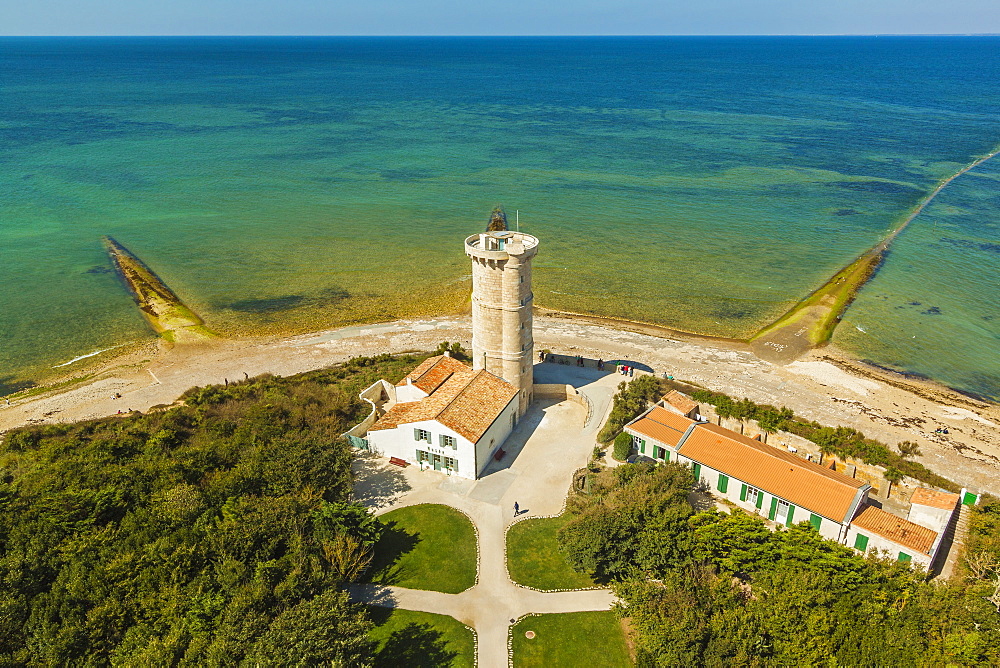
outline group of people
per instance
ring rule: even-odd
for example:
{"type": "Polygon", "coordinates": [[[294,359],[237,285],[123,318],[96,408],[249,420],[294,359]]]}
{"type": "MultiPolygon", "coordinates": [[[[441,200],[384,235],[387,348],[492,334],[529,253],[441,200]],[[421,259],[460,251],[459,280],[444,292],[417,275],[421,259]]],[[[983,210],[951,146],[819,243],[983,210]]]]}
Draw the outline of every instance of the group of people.
{"type": "MultiPolygon", "coordinates": [[[[616,371],[621,374],[632,377],[635,370],[634,366],[620,362],[615,362],[616,371]]],[[[540,350],[539,355],[539,362],[553,361],[552,355],[540,350]]],[[[579,367],[586,367],[586,361],[584,357],[577,355],[575,358],[575,364],[579,367]]],[[[605,367],[605,362],[602,357],[596,360],[596,368],[603,371],[605,367]]],[[[663,377],[667,378],[666,373],[663,377]]],[[[672,379],[672,376],[668,378],[672,379]]]]}
{"type": "Polygon", "coordinates": [[[948,434],[949,432],[948,428],[941,427],[934,430],[935,435],[936,434],[948,434]]]}

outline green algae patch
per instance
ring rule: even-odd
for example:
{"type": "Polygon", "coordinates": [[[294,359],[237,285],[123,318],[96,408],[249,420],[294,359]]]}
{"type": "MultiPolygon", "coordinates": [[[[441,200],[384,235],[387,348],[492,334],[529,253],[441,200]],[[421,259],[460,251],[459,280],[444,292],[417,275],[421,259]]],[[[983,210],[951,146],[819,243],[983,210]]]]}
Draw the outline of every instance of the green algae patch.
{"type": "Polygon", "coordinates": [[[863,286],[874,275],[882,261],[885,251],[884,243],[864,254],[839,272],[774,323],[757,333],[750,341],[754,353],[766,360],[782,363],[796,359],[810,349],[826,343],[832,335],[843,313],[863,286]]]}
{"type": "Polygon", "coordinates": [[[216,335],[205,327],[203,320],[180,300],[160,278],[136,256],[110,236],[105,236],[103,240],[118,273],[125,282],[144,316],[156,333],[169,342],[189,341],[215,337],[216,335]]]}

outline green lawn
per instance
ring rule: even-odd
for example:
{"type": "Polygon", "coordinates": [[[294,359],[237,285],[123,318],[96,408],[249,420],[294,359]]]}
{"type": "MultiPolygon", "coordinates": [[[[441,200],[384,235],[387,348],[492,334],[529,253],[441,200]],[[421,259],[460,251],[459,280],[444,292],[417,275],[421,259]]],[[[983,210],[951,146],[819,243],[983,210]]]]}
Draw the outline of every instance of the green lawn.
{"type": "Polygon", "coordinates": [[[422,504],[392,511],[378,518],[386,525],[385,534],[375,548],[375,556],[368,577],[369,581],[381,584],[448,593],[459,593],[475,585],[477,562],[477,547],[473,525],[464,514],[448,506],[433,504],[422,504]]]}
{"type": "Polygon", "coordinates": [[[571,518],[568,514],[553,518],[542,518],[525,520],[517,523],[510,528],[507,534],[507,564],[510,577],[517,583],[543,590],[585,588],[594,586],[594,582],[586,575],[574,571],[566,562],[558,544],[557,533],[571,518]]]}
{"type": "Polygon", "coordinates": [[[588,668],[624,668],[632,666],[618,617],[613,611],[548,614],[524,618],[511,628],[514,664],[515,668],[541,667],[546,668],[573,668],[584,665],[588,668]],[[525,633],[530,630],[536,634],[533,639],[526,638],[525,633]]]}
{"type": "Polygon", "coordinates": [[[368,613],[377,626],[368,635],[378,643],[372,668],[398,668],[404,666],[408,668],[471,668],[475,665],[473,632],[451,616],[421,612],[370,607],[368,613]]]}

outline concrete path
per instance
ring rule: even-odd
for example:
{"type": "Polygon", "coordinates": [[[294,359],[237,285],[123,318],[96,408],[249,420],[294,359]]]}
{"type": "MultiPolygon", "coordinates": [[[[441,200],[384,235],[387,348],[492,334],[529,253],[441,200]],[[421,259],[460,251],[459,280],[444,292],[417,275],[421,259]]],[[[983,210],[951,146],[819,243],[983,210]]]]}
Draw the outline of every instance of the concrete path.
{"type": "Polygon", "coordinates": [[[501,462],[494,462],[479,481],[469,481],[411,467],[403,470],[387,465],[384,459],[371,456],[357,458],[355,498],[380,514],[402,507],[426,503],[450,505],[466,513],[475,524],[479,538],[478,583],[459,595],[376,585],[355,585],[349,591],[355,600],[369,604],[450,615],[476,630],[478,646],[477,657],[479,668],[507,667],[507,640],[511,621],[529,613],[560,613],[610,609],[615,599],[609,589],[571,592],[539,592],[519,586],[510,580],[505,561],[505,530],[514,521],[513,505],[516,500],[524,518],[555,515],[561,512],[573,472],[587,464],[620,376],[548,363],[535,366],[536,382],[570,384],[589,397],[594,414],[585,428],[586,409],[570,401],[543,400],[534,402],[503,448],[509,453],[501,462]]]}

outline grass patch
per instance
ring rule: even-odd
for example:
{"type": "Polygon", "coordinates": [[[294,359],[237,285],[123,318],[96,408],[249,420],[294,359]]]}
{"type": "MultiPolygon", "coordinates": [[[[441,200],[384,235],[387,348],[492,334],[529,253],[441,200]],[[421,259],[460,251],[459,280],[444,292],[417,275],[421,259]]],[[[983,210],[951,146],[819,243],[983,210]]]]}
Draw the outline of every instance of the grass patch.
{"type": "Polygon", "coordinates": [[[435,504],[421,504],[392,511],[378,518],[386,525],[386,531],[375,549],[375,559],[369,572],[369,579],[373,583],[449,593],[459,593],[475,585],[477,565],[476,537],[472,523],[464,514],[448,506],[435,504]]]}
{"type": "Polygon", "coordinates": [[[600,611],[538,615],[524,618],[511,628],[513,653],[513,665],[517,668],[543,667],[548,668],[567,668],[585,665],[589,668],[620,668],[632,665],[619,619],[613,611],[600,611]],[[530,630],[536,634],[533,639],[526,638],[525,633],[530,630]]]}
{"type": "Polygon", "coordinates": [[[507,566],[511,579],[517,583],[543,590],[587,588],[596,585],[589,576],[576,572],[566,561],[557,537],[558,531],[570,521],[571,515],[566,514],[553,518],[541,518],[525,520],[514,524],[507,533],[507,566]]]}
{"type": "Polygon", "coordinates": [[[377,626],[368,634],[370,638],[378,643],[372,668],[397,668],[404,665],[410,668],[472,668],[475,664],[475,652],[474,635],[471,630],[450,616],[416,611],[370,607],[369,616],[377,626]]]}

